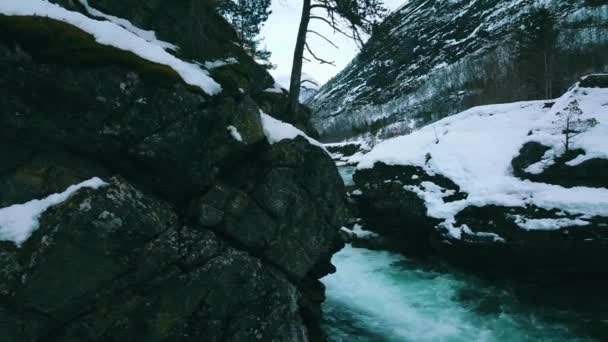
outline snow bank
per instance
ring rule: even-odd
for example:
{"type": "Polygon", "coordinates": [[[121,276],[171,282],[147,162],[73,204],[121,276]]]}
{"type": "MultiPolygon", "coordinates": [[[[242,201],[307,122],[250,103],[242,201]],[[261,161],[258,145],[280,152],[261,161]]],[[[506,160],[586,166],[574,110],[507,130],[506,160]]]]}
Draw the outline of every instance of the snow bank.
{"type": "Polygon", "coordinates": [[[29,238],[34,231],[38,229],[39,221],[40,216],[48,209],[65,201],[72,195],[82,188],[88,188],[97,189],[107,184],[99,178],[95,177],[81,183],[71,186],[63,192],[54,194],[42,199],[33,200],[23,204],[18,204],[0,209],[0,241],[13,241],[18,247],[29,238]]]}
{"type": "MultiPolygon", "coordinates": [[[[41,16],[64,22],[74,26],[94,36],[95,40],[100,44],[131,52],[144,59],[168,66],[175,70],[187,84],[199,87],[206,93],[210,95],[215,95],[221,92],[221,86],[210,77],[208,72],[195,64],[185,62],[177,58],[166,51],[167,43],[161,42],[151,36],[150,31],[146,31],[136,28],[129,22],[115,17],[105,16],[109,21],[94,20],[76,12],[69,11],[57,5],[41,0],[0,0],[0,13],[12,16],[41,16]]],[[[98,14],[104,13],[94,12],[98,14]]]]}
{"type": "Polygon", "coordinates": [[[265,113],[260,112],[264,133],[269,143],[274,144],[286,139],[294,139],[299,136],[304,137],[311,144],[319,147],[329,154],[329,153],[321,143],[309,137],[303,132],[294,126],[276,119],[265,113]]]}
{"type": "MultiPolygon", "coordinates": [[[[552,148],[544,157],[543,163],[550,164],[553,159],[564,154],[562,127],[557,124],[557,114],[573,101],[577,99],[583,112],[582,119],[595,118],[599,124],[577,137],[572,144],[572,149],[583,149],[586,154],[569,163],[578,164],[591,158],[608,158],[608,89],[596,88],[582,88],[577,85],[556,101],[552,109],[545,108],[545,101],[535,101],[477,107],[444,119],[410,134],[385,141],[376,146],[371,152],[352,161],[359,162],[358,169],[372,168],[377,161],[392,165],[410,165],[422,167],[431,175],[440,174],[447,177],[460,186],[461,190],[469,194],[468,199],[445,203],[442,198],[446,195],[433,186],[412,187],[408,188],[426,202],[429,216],[442,220],[455,238],[462,227],[453,227],[455,215],[468,206],[482,206],[491,205],[517,207],[532,205],[549,210],[560,209],[571,214],[591,216],[608,216],[608,189],[579,187],[569,189],[560,186],[526,181],[513,176],[511,163],[525,143],[535,141],[552,148]]],[[[543,222],[527,222],[524,229],[547,229],[543,222]]],[[[542,172],[542,165],[534,165],[527,171],[542,172]]]]}

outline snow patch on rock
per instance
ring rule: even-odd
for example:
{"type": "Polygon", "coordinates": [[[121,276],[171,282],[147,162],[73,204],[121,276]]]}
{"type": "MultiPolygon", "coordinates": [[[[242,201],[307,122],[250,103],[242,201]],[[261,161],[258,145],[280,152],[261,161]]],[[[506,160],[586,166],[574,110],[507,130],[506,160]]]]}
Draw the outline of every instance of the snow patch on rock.
{"type": "MultiPolygon", "coordinates": [[[[57,5],[41,0],[0,0],[0,13],[11,16],[35,16],[46,17],[72,25],[92,35],[98,44],[115,47],[122,50],[131,52],[144,59],[171,67],[187,84],[201,88],[207,95],[216,95],[222,91],[221,86],[210,77],[208,71],[202,69],[196,64],[186,62],[179,59],[166,51],[167,44],[151,38],[148,31],[137,29],[126,21],[120,23],[130,28],[128,29],[112,21],[102,21],[89,18],[79,13],[67,10],[57,5]]],[[[115,22],[120,19],[114,17],[115,22]]]]}
{"type": "Polygon", "coordinates": [[[264,133],[269,143],[274,144],[286,139],[294,139],[299,136],[304,137],[312,145],[317,146],[324,150],[326,153],[330,154],[322,144],[306,135],[306,134],[291,124],[280,121],[265,113],[260,112],[264,133]]]}
{"type": "Polygon", "coordinates": [[[157,39],[155,32],[141,29],[132,24],[131,22],[125,19],[110,15],[102,12],[92,7],[88,2],[88,0],[78,0],[84,7],[87,12],[92,16],[105,19],[115,24],[120,26],[125,29],[141,38],[142,38],[151,43],[159,46],[166,50],[173,50],[175,51],[179,49],[176,45],[157,39]]]}
{"type": "MultiPolygon", "coordinates": [[[[17,204],[4,208],[0,208],[0,241],[12,241],[19,247],[26,241],[39,226],[39,219],[46,210],[63,202],[79,190],[85,188],[97,189],[108,184],[96,177],[69,187],[64,192],[53,194],[43,199],[37,199],[21,204],[17,204]]],[[[90,209],[90,203],[88,204],[81,204],[81,209],[86,210],[90,209]]]]}
{"type": "Polygon", "coordinates": [[[243,142],[243,139],[241,135],[236,127],[231,125],[227,127],[227,130],[232,137],[232,138],[238,142],[243,142]]]}

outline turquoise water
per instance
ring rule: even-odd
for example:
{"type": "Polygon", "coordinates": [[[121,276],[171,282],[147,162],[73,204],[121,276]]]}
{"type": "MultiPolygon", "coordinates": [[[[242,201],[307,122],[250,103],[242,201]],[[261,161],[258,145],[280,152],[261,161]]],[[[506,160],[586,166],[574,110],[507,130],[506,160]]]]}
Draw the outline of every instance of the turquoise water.
{"type": "Polygon", "coordinates": [[[341,176],[344,181],[345,185],[349,186],[350,185],[354,185],[353,178],[353,176],[356,170],[356,167],[352,166],[345,166],[347,167],[342,167],[338,168],[339,172],[341,176]]]}
{"type": "Polygon", "coordinates": [[[562,324],[564,317],[576,321],[577,317],[575,313],[551,312],[520,302],[511,292],[503,288],[484,284],[481,280],[469,275],[451,271],[439,270],[431,264],[425,265],[390,252],[374,251],[348,246],[332,258],[338,272],[321,280],[327,287],[327,300],[324,306],[324,328],[331,341],[521,341],[592,341],[573,331],[571,327],[562,324]]]}

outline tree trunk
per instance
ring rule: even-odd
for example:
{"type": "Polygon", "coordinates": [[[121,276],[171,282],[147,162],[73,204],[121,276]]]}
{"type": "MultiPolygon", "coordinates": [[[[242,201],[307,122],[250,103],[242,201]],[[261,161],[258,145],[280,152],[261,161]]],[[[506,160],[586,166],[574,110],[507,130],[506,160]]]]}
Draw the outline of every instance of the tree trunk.
{"type": "Polygon", "coordinates": [[[291,76],[290,83],[290,88],[288,102],[288,111],[291,113],[296,113],[298,109],[300,93],[302,72],[303,61],[306,38],[310,18],[311,4],[311,0],[304,0],[301,19],[296,44],[294,54],[291,76]]]}

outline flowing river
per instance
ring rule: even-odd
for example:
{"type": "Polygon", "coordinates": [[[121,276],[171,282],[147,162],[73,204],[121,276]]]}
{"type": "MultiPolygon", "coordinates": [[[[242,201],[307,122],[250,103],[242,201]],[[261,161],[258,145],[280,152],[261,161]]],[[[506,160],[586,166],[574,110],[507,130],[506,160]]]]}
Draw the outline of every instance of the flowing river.
{"type": "MultiPolygon", "coordinates": [[[[476,276],[455,270],[436,261],[412,259],[394,253],[356,248],[349,245],[332,258],[338,272],[321,279],[327,289],[327,299],[324,305],[324,328],[331,341],[547,341],[593,341],[570,323],[578,323],[580,319],[576,312],[552,309],[520,300],[506,284],[491,283],[476,276]]],[[[351,181],[352,168],[339,170],[347,183],[351,181]]]]}

